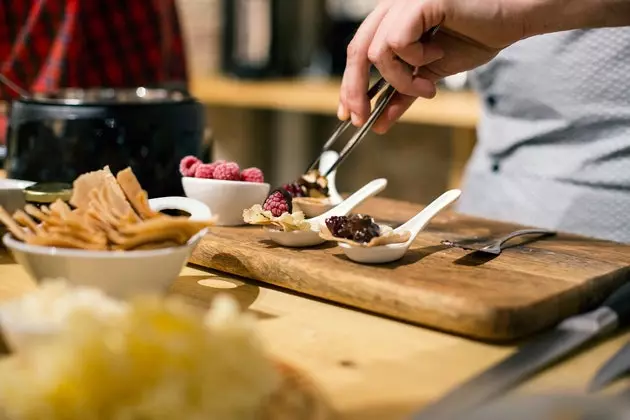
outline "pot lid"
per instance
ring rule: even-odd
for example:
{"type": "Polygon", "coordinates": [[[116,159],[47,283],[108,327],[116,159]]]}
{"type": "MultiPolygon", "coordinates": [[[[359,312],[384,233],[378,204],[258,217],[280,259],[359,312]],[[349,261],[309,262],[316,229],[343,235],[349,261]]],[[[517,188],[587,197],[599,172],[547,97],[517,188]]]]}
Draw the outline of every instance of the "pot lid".
{"type": "Polygon", "coordinates": [[[127,104],[131,105],[150,104],[163,104],[187,102],[193,100],[192,96],[184,90],[155,88],[138,87],[121,89],[103,88],[77,89],[73,88],[61,89],[53,92],[41,93],[34,93],[31,97],[17,100],[20,102],[65,105],[106,105],[127,104]]]}

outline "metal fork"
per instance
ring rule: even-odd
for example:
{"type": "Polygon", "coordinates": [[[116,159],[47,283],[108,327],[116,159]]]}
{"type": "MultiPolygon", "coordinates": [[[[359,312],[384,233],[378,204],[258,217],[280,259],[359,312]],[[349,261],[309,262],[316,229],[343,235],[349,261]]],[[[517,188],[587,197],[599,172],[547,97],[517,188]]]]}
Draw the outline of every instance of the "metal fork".
{"type": "Polygon", "coordinates": [[[504,248],[505,243],[517,237],[529,235],[539,235],[539,238],[556,235],[556,232],[545,229],[534,228],[536,229],[526,229],[515,231],[495,239],[486,242],[482,242],[475,240],[451,241],[449,240],[442,241],[443,245],[460,248],[467,250],[478,251],[498,255],[501,253],[504,248]]]}
{"type": "MultiPolygon", "coordinates": [[[[371,101],[381,90],[386,89],[378,99],[374,109],[370,115],[367,122],[361,127],[358,130],[341,151],[337,160],[328,170],[324,176],[328,176],[332,172],[338,167],[364,138],[382,114],[397,91],[382,77],[368,90],[368,97],[371,101]]],[[[326,142],[322,148],[319,155],[309,166],[306,172],[310,171],[318,164],[322,154],[330,149],[342,135],[351,125],[351,121],[347,120],[340,123],[326,142]]],[[[440,28],[439,24],[424,34],[420,39],[420,43],[425,43],[430,41],[440,28]]]]}
{"type": "Polygon", "coordinates": [[[539,235],[542,237],[555,235],[555,232],[541,229],[526,229],[524,230],[516,231],[502,237],[483,247],[479,251],[491,253],[496,255],[500,254],[502,250],[505,243],[512,239],[520,236],[531,235],[539,235]]]}

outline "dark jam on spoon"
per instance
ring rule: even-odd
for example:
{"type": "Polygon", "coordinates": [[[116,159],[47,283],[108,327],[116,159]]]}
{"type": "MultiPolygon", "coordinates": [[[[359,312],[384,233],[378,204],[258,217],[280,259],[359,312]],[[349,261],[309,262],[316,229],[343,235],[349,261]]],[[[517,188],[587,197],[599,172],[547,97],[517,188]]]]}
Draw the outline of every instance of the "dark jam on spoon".
{"type": "Polygon", "coordinates": [[[359,215],[343,216],[332,216],[325,221],[327,227],[333,236],[354,241],[360,243],[368,243],[374,238],[380,236],[381,232],[380,228],[370,216],[357,214],[359,215]]]}

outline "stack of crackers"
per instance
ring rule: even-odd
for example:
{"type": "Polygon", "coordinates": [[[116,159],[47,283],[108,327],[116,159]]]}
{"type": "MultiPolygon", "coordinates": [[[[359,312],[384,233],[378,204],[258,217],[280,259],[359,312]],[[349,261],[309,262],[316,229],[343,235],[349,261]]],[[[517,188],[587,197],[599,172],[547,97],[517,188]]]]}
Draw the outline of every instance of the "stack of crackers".
{"type": "Polygon", "coordinates": [[[183,245],[193,236],[204,228],[213,225],[213,221],[192,221],[187,217],[180,216],[176,217],[152,211],[148,203],[148,195],[142,188],[131,168],[126,168],[114,176],[107,166],[101,170],[83,174],[74,181],[72,197],[68,203],[58,200],[48,206],[37,207],[30,204],[10,215],[0,205],[0,220],[15,238],[29,244],[44,246],[92,250],[134,250],[163,248],[183,245]]]}

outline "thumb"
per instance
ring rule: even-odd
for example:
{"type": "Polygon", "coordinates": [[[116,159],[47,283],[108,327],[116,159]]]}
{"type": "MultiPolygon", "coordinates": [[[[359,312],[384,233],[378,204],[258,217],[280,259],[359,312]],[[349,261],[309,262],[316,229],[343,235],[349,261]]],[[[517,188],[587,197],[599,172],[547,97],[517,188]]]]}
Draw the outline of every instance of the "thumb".
{"type": "Polygon", "coordinates": [[[391,23],[391,27],[397,29],[388,32],[386,42],[395,51],[415,44],[419,44],[419,40],[426,42],[425,39],[429,32],[443,23],[446,13],[445,14],[444,0],[431,0],[425,1],[410,0],[406,1],[400,1],[395,5],[396,10],[390,12],[386,18],[391,23]]]}

